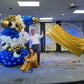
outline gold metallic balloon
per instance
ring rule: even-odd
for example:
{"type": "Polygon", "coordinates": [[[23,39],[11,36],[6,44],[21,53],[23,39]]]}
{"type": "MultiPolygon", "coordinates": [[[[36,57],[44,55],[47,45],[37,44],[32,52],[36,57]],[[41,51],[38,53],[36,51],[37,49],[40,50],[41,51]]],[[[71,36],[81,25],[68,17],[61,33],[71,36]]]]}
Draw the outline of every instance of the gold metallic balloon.
{"type": "Polygon", "coordinates": [[[16,48],[18,46],[16,45],[13,47],[16,48]]]}
{"type": "Polygon", "coordinates": [[[1,20],[1,26],[4,28],[8,27],[9,23],[9,20],[6,18],[5,18],[1,20]]]}
{"type": "Polygon", "coordinates": [[[19,32],[21,31],[16,27],[15,30],[19,32]]]}
{"type": "Polygon", "coordinates": [[[15,52],[17,50],[15,49],[12,51],[15,52]]]}
{"type": "Polygon", "coordinates": [[[19,22],[16,23],[18,28],[19,28],[20,25],[21,27],[21,23],[19,22]]]}
{"type": "Polygon", "coordinates": [[[32,20],[35,21],[35,17],[33,17],[32,20]]]}
{"type": "Polygon", "coordinates": [[[35,22],[32,23],[35,24],[35,22]]]}
{"type": "Polygon", "coordinates": [[[20,31],[23,27],[21,25],[17,28],[20,28],[20,31]]]}
{"type": "Polygon", "coordinates": [[[20,46],[18,44],[18,48],[20,48],[20,46]]]}
{"type": "Polygon", "coordinates": [[[19,50],[19,48],[17,48],[15,49],[19,50]]]}
{"type": "Polygon", "coordinates": [[[8,51],[12,51],[11,47],[10,49],[9,47],[8,51]]]}
{"type": "Polygon", "coordinates": [[[37,22],[40,21],[36,18],[34,17],[32,18],[33,22],[37,22]]]}
{"type": "Polygon", "coordinates": [[[26,49],[26,46],[23,46],[24,49],[26,49]]]}
{"type": "Polygon", "coordinates": [[[16,15],[9,15],[8,17],[9,21],[16,21],[16,15]]]}

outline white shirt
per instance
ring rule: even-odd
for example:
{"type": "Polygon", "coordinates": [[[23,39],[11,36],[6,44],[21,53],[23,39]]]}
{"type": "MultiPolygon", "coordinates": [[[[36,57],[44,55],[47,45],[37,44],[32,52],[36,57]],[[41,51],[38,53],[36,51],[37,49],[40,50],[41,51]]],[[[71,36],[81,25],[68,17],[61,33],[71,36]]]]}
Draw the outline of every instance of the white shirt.
{"type": "Polygon", "coordinates": [[[42,38],[43,37],[43,33],[42,35],[37,34],[33,35],[26,39],[29,41],[30,39],[32,41],[32,45],[37,44],[39,44],[39,38],[42,38]]]}

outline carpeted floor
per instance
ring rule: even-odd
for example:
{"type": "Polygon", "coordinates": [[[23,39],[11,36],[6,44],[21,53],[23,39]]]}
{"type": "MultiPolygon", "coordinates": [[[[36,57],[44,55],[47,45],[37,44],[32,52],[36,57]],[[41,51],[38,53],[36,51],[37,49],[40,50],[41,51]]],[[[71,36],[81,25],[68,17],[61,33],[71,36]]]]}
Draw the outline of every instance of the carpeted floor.
{"type": "MultiPolygon", "coordinates": [[[[75,57],[76,59],[76,56],[70,53],[58,53],[52,52],[54,53],[50,53],[44,54],[46,53],[41,53],[41,64],[39,68],[33,68],[33,73],[30,72],[32,71],[27,71],[23,73],[20,69],[19,70],[20,66],[12,67],[11,68],[5,67],[2,65],[0,65],[0,84],[49,84],[53,83],[54,84],[60,84],[58,83],[62,84],[60,83],[66,84],[67,82],[71,82],[84,80],[84,55],[83,53],[77,61],[74,61],[75,66],[71,65],[73,64],[67,63],[63,64],[59,63],[57,63],[57,67],[54,63],[54,61],[65,62],[73,60],[75,57]],[[50,57],[47,56],[49,55],[50,57]]],[[[82,84],[84,83],[79,83],[82,84]]],[[[76,84],[75,82],[74,84],[76,84]]],[[[77,84],[79,84],[78,82],[77,84]]]]}

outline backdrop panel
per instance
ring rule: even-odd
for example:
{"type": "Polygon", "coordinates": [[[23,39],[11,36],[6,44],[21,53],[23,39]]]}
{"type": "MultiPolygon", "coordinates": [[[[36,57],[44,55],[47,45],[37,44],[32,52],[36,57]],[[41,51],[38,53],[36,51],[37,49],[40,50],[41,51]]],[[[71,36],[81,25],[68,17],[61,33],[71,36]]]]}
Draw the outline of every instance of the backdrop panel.
{"type": "MultiPolygon", "coordinates": [[[[31,29],[35,29],[35,33],[40,35],[40,23],[35,24],[31,25],[29,27],[29,34],[31,37],[31,29]]],[[[29,47],[30,49],[32,45],[32,41],[30,39],[29,43],[29,47]]],[[[41,46],[41,39],[39,37],[40,44],[41,46]]],[[[40,47],[40,49],[41,49],[41,48],[40,47]]]]}
{"type": "MultiPolygon", "coordinates": [[[[47,36],[45,38],[45,47],[46,51],[56,51],[56,42],[55,42],[47,36]]],[[[54,23],[45,23],[45,32],[48,31],[49,28],[55,25],[56,25],[55,21],[54,23]]]]}

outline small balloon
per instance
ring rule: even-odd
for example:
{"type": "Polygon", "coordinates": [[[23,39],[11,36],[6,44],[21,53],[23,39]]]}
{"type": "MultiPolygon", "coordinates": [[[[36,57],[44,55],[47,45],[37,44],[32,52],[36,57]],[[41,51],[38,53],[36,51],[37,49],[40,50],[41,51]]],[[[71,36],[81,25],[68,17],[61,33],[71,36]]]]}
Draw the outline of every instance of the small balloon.
{"type": "Polygon", "coordinates": [[[7,63],[8,67],[11,67],[13,65],[11,64],[13,63],[9,62],[7,63]]]}

